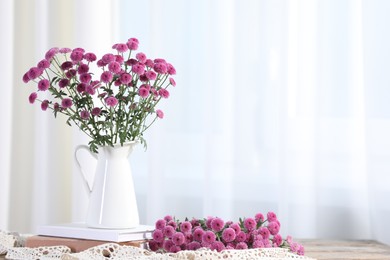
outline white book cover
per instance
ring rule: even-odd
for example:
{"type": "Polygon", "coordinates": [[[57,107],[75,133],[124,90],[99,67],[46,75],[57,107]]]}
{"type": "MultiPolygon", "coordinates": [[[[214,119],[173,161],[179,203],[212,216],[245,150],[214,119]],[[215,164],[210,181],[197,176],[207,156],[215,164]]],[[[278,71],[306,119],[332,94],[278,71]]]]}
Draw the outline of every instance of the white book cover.
{"type": "Polygon", "coordinates": [[[39,226],[37,231],[38,235],[45,236],[60,237],[69,238],[84,239],[104,241],[117,242],[123,242],[140,240],[147,239],[151,239],[155,227],[148,225],[141,225],[137,227],[129,229],[103,229],[91,228],[87,227],[85,223],[66,223],[68,224],[51,225],[43,226],[39,226]]]}

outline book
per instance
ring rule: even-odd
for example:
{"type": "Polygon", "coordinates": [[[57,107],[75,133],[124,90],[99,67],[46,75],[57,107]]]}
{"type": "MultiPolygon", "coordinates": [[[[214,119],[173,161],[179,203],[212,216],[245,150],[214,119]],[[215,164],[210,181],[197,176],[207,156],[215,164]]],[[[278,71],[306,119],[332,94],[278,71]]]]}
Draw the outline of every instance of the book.
{"type": "Polygon", "coordinates": [[[141,225],[134,228],[128,229],[103,229],[93,228],[87,227],[85,223],[67,223],[67,224],[40,226],[39,225],[37,235],[44,236],[58,237],[69,238],[84,239],[101,241],[114,242],[121,242],[141,240],[150,239],[152,238],[152,233],[156,227],[148,225],[141,225]]]}
{"type": "Polygon", "coordinates": [[[122,242],[116,242],[104,241],[81,239],[69,238],[57,237],[43,236],[37,235],[39,236],[30,236],[26,238],[24,246],[31,248],[49,246],[66,246],[70,248],[72,253],[77,253],[88,249],[93,247],[107,243],[116,243],[120,245],[132,246],[142,248],[147,248],[147,244],[148,240],[142,240],[122,242]]]}

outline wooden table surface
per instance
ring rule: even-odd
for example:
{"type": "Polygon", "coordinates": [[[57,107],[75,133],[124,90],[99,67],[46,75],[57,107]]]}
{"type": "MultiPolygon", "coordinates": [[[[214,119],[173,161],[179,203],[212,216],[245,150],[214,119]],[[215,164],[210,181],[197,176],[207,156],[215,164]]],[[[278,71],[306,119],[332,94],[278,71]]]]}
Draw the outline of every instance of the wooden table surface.
{"type": "MultiPolygon", "coordinates": [[[[303,244],[305,248],[305,255],[312,258],[319,260],[337,260],[341,259],[346,260],[390,260],[390,246],[378,243],[379,242],[368,240],[355,241],[337,240],[299,240],[299,242],[303,244]]],[[[4,256],[0,256],[0,259],[4,259],[4,256]]]]}
{"type": "Polygon", "coordinates": [[[390,260],[390,246],[385,245],[371,240],[355,240],[351,241],[341,240],[301,240],[298,242],[302,243],[305,248],[305,254],[306,256],[320,260],[342,259],[347,260],[390,260]]]}

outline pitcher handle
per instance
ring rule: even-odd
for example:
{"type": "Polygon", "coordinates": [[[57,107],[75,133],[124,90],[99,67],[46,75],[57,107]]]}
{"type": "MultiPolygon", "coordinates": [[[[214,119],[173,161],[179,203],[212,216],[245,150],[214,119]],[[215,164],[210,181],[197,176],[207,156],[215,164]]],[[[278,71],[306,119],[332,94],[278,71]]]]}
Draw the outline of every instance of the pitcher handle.
{"type": "Polygon", "coordinates": [[[75,149],[74,157],[75,157],[76,164],[78,168],[81,175],[82,179],[84,183],[84,186],[89,195],[92,191],[92,187],[89,184],[88,182],[85,174],[77,157],[77,152],[82,149],[86,150],[91,155],[97,160],[97,156],[95,153],[91,152],[88,146],[86,145],[78,145],[75,149]]]}

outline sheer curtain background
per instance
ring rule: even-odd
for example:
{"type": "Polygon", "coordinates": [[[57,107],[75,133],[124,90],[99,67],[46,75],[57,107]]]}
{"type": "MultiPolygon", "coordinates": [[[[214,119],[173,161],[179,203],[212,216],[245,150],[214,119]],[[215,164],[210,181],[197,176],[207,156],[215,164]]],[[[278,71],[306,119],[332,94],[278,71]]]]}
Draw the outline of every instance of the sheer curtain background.
{"type": "Polygon", "coordinates": [[[390,244],[390,150],[390,104],[389,71],[390,39],[388,32],[390,2],[383,0],[318,1],[308,0],[294,1],[206,0],[92,1],[7,0],[0,3],[2,39],[1,43],[2,112],[0,174],[0,229],[34,232],[37,225],[83,220],[88,200],[73,162],[73,150],[76,145],[88,142],[81,132],[26,102],[32,87],[21,84],[22,73],[41,59],[48,48],[55,46],[82,47],[103,54],[116,42],[123,42],[132,36],[140,39],[140,50],[153,58],[162,57],[170,61],[177,69],[177,87],[171,90],[171,97],[162,104],[166,117],[154,125],[146,135],[149,146],[146,152],[139,146],[131,158],[141,219],[144,223],[153,224],[155,220],[167,214],[179,217],[203,217],[212,215],[234,220],[260,212],[275,211],[282,222],[282,234],[303,238],[333,238],[374,239],[390,244]]]}

